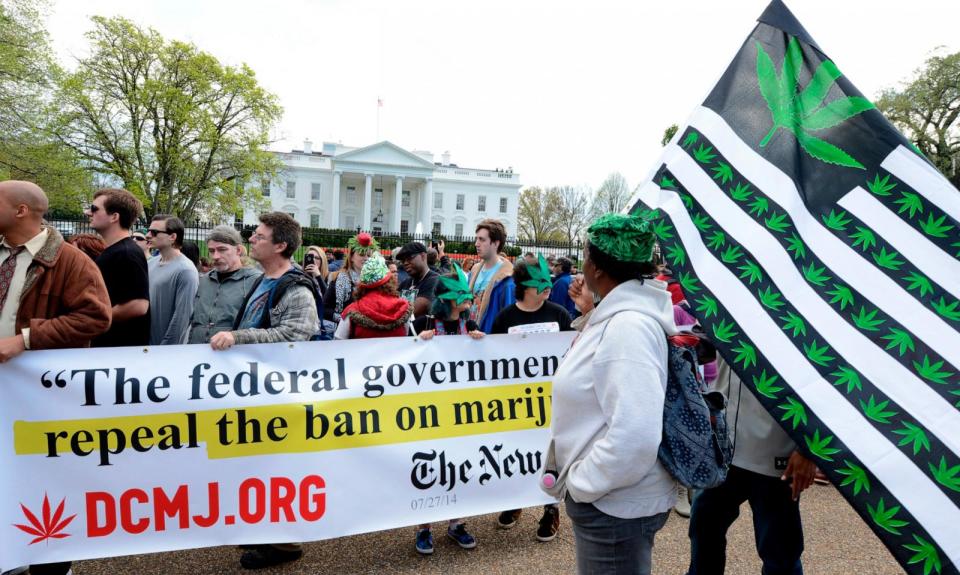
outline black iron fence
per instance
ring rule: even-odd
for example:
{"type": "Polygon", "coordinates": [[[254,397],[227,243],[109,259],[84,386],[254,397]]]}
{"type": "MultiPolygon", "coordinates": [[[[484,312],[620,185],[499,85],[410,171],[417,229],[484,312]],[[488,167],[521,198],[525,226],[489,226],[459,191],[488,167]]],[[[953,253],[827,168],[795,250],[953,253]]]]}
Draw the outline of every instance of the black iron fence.
{"type": "MultiPolygon", "coordinates": [[[[382,250],[391,250],[412,241],[419,241],[428,245],[443,240],[445,253],[457,259],[467,258],[476,254],[474,237],[425,234],[395,234],[379,232],[371,232],[378,242],[382,250]]],[[[546,256],[565,257],[577,262],[582,256],[583,244],[579,242],[536,241],[516,238],[508,240],[504,250],[508,256],[516,257],[529,252],[546,256]]],[[[326,250],[346,249],[347,242],[359,232],[357,230],[306,228],[302,230],[303,244],[295,255],[295,260],[300,261],[306,248],[310,246],[318,246],[326,250]]],[[[209,233],[217,224],[202,222],[185,224],[185,240],[195,242],[199,245],[202,256],[206,255],[206,239],[209,233]]],[[[47,221],[66,237],[81,233],[93,233],[88,220],[52,219],[47,221]]],[[[247,242],[256,226],[236,224],[236,228],[247,242]]]]}

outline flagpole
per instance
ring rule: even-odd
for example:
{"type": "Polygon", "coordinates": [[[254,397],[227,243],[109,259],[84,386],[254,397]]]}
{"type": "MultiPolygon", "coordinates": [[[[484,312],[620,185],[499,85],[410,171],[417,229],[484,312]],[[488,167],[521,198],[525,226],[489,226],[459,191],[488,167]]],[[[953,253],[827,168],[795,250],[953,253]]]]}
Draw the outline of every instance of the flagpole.
{"type": "Polygon", "coordinates": [[[380,112],[382,105],[382,100],[378,95],[377,102],[377,109],[376,132],[376,137],[375,142],[380,142],[380,112]]]}

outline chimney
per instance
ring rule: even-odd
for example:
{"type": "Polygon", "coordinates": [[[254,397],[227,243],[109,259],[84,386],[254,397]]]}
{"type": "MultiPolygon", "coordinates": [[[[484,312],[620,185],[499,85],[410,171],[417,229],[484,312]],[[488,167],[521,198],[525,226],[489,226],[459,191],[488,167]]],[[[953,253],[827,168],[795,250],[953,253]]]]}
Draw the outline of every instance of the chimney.
{"type": "Polygon", "coordinates": [[[308,155],[312,154],[312,143],[309,139],[309,138],[304,141],[304,143],[303,152],[308,155]]]}
{"type": "Polygon", "coordinates": [[[450,165],[450,153],[449,151],[445,151],[442,155],[442,165],[446,166],[450,165]]]}

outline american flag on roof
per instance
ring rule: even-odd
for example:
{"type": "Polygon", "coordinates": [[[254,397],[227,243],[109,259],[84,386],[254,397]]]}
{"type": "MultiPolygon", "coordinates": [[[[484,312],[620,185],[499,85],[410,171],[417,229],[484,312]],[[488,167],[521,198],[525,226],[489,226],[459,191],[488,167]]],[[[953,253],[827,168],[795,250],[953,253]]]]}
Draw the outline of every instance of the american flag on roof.
{"type": "Polygon", "coordinates": [[[823,470],[908,573],[957,574],[960,563],[960,233],[960,194],[862,95],[779,0],[774,0],[706,100],[667,146],[651,177],[637,192],[628,208],[652,218],[661,250],[682,285],[692,309],[728,363],[801,448],[823,470]]]}

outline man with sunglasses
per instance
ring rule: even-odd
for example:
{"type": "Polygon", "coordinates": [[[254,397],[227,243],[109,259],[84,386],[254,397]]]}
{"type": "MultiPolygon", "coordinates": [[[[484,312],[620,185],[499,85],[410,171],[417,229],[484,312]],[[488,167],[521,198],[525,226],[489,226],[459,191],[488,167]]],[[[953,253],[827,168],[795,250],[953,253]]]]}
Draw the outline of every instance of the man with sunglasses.
{"type": "Polygon", "coordinates": [[[153,255],[147,241],[146,234],[148,230],[141,228],[133,231],[132,238],[136,244],[142,251],[144,254],[146,260],[150,259],[153,255]]]}
{"type": "Polygon", "coordinates": [[[159,250],[159,255],[148,260],[150,291],[151,329],[150,345],[174,345],[186,343],[196,294],[198,290],[199,276],[197,269],[189,258],[181,253],[184,237],[184,224],[179,218],[169,215],[154,215],[147,232],[148,245],[159,250]]]}
{"type": "Polygon", "coordinates": [[[150,300],[147,261],[141,248],[135,240],[131,238],[130,229],[142,212],[142,204],[131,192],[121,189],[103,189],[96,192],[92,203],[86,211],[92,228],[100,234],[106,247],[96,261],[106,284],[112,308],[113,321],[109,330],[92,342],[94,347],[141,346],[149,344],[150,332],[150,300]]]}

